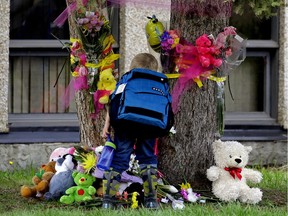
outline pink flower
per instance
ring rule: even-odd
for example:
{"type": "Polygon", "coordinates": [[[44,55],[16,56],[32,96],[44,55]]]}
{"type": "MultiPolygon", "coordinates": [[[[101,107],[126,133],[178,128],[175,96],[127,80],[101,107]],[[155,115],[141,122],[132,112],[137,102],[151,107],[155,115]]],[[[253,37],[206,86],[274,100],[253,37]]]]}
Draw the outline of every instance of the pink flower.
{"type": "Polygon", "coordinates": [[[88,71],[86,67],[84,66],[80,66],[79,71],[78,72],[80,76],[87,76],[88,75],[88,71]]]}
{"type": "Polygon", "coordinates": [[[197,49],[198,52],[203,55],[209,53],[210,52],[210,48],[206,47],[202,47],[198,46],[197,49]]]}
{"type": "Polygon", "coordinates": [[[225,56],[226,58],[232,55],[232,51],[231,48],[228,48],[225,52],[225,56]]]}
{"type": "Polygon", "coordinates": [[[232,26],[228,26],[230,27],[225,27],[224,30],[224,34],[228,36],[229,35],[236,35],[237,33],[236,32],[236,28],[232,26]]]}
{"type": "Polygon", "coordinates": [[[199,60],[203,67],[209,67],[211,63],[210,59],[207,57],[200,55],[199,58],[199,60]]]}
{"type": "Polygon", "coordinates": [[[208,38],[207,34],[204,34],[196,39],[196,46],[206,47],[210,47],[212,44],[211,40],[208,38]]]}
{"type": "Polygon", "coordinates": [[[76,41],[72,43],[71,49],[72,51],[76,51],[76,50],[80,49],[81,46],[79,42],[77,41],[76,41]]]}
{"type": "Polygon", "coordinates": [[[170,45],[174,43],[174,40],[173,39],[168,39],[167,41],[169,45],[170,43],[170,45]]]}
{"type": "Polygon", "coordinates": [[[80,62],[81,65],[85,65],[87,61],[86,57],[86,53],[81,53],[78,55],[80,62]]]}
{"type": "Polygon", "coordinates": [[[216,67],[220,67],[222,65],[223,61],[222,59],[214,59],[212,64],[216,67]]]}

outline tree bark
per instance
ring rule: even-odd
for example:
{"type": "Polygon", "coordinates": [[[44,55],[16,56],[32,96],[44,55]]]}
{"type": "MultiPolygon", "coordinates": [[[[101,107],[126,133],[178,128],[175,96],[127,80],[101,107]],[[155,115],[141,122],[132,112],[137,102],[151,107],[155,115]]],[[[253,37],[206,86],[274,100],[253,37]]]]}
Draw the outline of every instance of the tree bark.
{"type": "MultiPolygon", "coordinates": [[[[213,164],[213,157],[211,147],[212,142],[220,136],[217,135],[216,114],[216,90],[215,81],[205,80],[201,89],[195,84],[186,92],[182,96],[180,103],[180,108],[178,112],[175,116],[175,124],[176,134],[159,140],[159,168],[164,174],[169,183],[175,185],[185,181],[189,182],[193,188],[207,188],[210,184],[206,177],[206,170],[213,164]]],[[[190,42],[194,43],[195,39],[203,34],[213,34],[215,37],[228,23],[228,18],[230,14],[231,7],[231,3],[223,3],[223,0],[208,0],[204,1],[196,0],[171,0],[171,25],[170,29],[178,30],[181,36],[190,42]]],[[[175,82],[171,81],[171,90],[175,82]]]]}
{"type": "MultiPolygon", "coordinates": [[[[89,90],[80,90],[75,93],[75,100],[77,112],[78,120],[79,120],[80,140],[80,144],[84,146],[86,145],[91,146],[98,146],[102,144],[103,144],[103,140],[100,134],[104,124],[105,118],[105,111],[103,110],[98,114],[96,119],[92,119],[91,117],[90,102],[90,98],[92,95],[87,91],[89,90]]],[[[79,38],[79,36],[76,29],[76,25],[72,17],[73,16],[69,16],[69,24],[70,38],[79,38]]],[[[66,1],[67,5],[68,5],[77,0],[68,0],[66,1]]]]}

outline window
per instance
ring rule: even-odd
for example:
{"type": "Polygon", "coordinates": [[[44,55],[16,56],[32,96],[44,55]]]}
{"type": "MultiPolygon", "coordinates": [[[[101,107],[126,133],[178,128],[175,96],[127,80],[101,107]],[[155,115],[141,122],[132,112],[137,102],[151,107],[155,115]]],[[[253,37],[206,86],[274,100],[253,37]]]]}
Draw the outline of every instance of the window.
{"type": "Polygon", "coordinates": [[[45,0],[40,0],[36,1],[32,0],[11,0],[10,13],[11,20],[10,35],[10,39],[55,39],[51,34],[51,33],[61,39],[69,39],[69,31],[67,22],[60,28],[56,27],[53,22],[61,12],[65,9],[66,5],[66,1],[62,1],[52,0],[49,1],[45,0]]]}
{"type": "Polygon", "coordinates": [[[248,38],[247,49],[247,56],[244,62],[235,71],[230,74],[225,90],[226,111],[225,118],[226,125],[228,129],[233,125],[256,126],[269,126],[276,125],[277,112],[278,100],[277,102],[278,74],[278,16],[267,20],[256,18],[253,13],[248,11],[242,16],[233,14],[230,20],[230,25],[236,27],[238,32],[240,32],[248,38]]]}
{"type": "Polygon", "coordinates": [[[225,118],[225,128],[223,140],[256,141],[265,141],[286,140],[286,132],[277,124],[278,106],[278,51],[279,47],[278,40],[278,32],[279,16],[272,17],[271,19],[265,20],[257,19],[251,12],[247,11],[244,16],[239,16],[233,14],[229,24],[234,26],[248,38],[247,49],[247,58],[229,77],[225,90],[226,107],[225,118]],[[230,86],[231,94],[229,90],[230,86]]]}
{"type": "MultiPolygon", "coordinates": [[[[24,125],[29,126],[72,126],[77,125],[76,109],[73,99],[69,108],[64,110],[62,104],[64,92],[69,83],[70,79],[69,53],[64,49],[62,49],[62,44],[55,37],[64,42],[69,41],[69,27],[67,22],[60,28],[55,26],[53,22],[61,13],[66,7],[66,1],[54,0],[11,0],[10,5],[10,54],[9,101],[9,121],[10,125],[15,127],[24,125]]],[[[118,41],[118,7],[109,7],[110,20],[112,24],[112,33],[116,41],[118,41]]],[[[118,48],[116,45],[115,51],[117,54],[118,48]]]]}

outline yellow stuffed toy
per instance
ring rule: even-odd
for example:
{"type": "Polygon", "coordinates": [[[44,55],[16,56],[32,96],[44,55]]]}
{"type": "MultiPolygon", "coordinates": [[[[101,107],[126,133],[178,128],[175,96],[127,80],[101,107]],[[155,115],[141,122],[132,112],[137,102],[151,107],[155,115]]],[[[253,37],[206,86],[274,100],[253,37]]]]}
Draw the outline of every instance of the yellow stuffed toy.
{"type": "Polygon", "coordinates": [[[105,92],[105,93],[100,96],[98,101],[99,101],[100,104],[107,104],[109,100],[109,95],[114,91],[116,87],[116,83],[117,83],[113,74],[113,69],[112,71],[111,67],[100,72],[99,80],[97,84],[97,90],[105,92]]]}

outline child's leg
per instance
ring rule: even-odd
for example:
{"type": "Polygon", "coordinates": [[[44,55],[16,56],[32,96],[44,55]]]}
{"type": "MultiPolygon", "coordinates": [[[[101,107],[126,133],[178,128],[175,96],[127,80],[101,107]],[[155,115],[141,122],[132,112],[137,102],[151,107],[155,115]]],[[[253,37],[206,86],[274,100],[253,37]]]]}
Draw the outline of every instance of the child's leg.
{"type": "Polygon", "coordinates": [[[116,147],[113,159],[111,165],[114,171],[121,173],[125,171],[129,168],[130,157],[133,151],[133,148],[135,143],[135,139],[127,137],[124,135],[115,133],[114,138],[114,143],[116,146],[116,147]]]}
{"type": "Polygon", "coordinates": [[[155,139],[147,139],[145,140],[139,140],[137,141],[136,150],[136,159],[138,159],[141,170],[141,176],[143,180],[144,196],[144,206],[147,208],[153,209],[157,209],[158,207],[157,196],[156,188],[157,182],[157,157],[154,153],[155,139]]]}
{"type": "Polygon", "coordinates": [[[116,146],[113,159],[112,161],[110,170],[104,172],[103,185],[103,203],[102,207],[106,209],[111,209],[115,208],[115,196],[118,191],[121,178],[121,174],[122,172],[127,170],[129,166],[130,156],[133,150],[133,147],[134,143],[133,139],[128,139],[122,135],[120,136],[119,137],[116,133],[114,136],[114,143],[116,146]]]}
{"type": "Polygon", "coordinates": [[[157,168],[157,157],[154,153],[154,149],[156,141],[156,139],[154,138],[152,139],[138,139],[137,141],[135,153],[136,155],[136,160],[138,160],[140,165],[140,167],[141,169],[147,166],[148,165],[150,165],[156,168],[157,168]]]}

